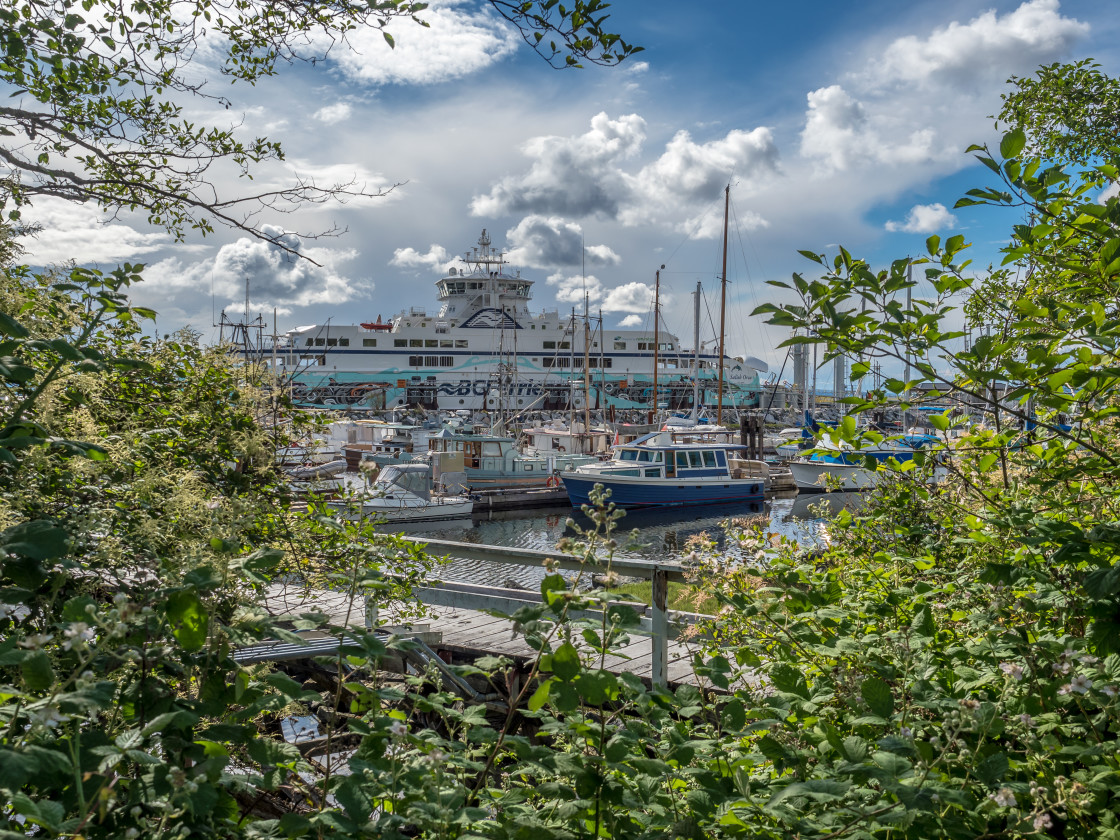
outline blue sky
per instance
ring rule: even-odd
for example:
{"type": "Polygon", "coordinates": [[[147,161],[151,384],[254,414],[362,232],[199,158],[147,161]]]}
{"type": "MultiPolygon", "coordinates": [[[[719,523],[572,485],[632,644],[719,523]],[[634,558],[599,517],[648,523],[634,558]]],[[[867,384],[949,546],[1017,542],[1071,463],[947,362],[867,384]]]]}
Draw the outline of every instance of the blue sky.
{"type": "MultiPolygon", "coordinates": [[[[976,264],[991,262],[1011,220],[991,211],[950,209],[966,188],[986,182],[985,171],[963,153],[968,144],[995,140],[992,121],[1008,76],[1030,74],[1040,63],[1094,57],[1113,75],[1120,71],[1115,4],[1084,0],[1007,2],[707,3],[619,0],[612,8],[612,24],[646,51],[616,68],[552,71],[480,2],[432,2],[429,30],[401,21],[392,26],[398,49],[390,52],[376,33],[355,38],[356,49],[315,67],[291,66],[255,87],[233,87],[230,113],[190,102],[196,118],[242,122],[245,135],[266,134],[284,143],[288,161],[261,172],[254,186],[289,181],[297,173],[397,187],[386,197],[263,219],[284,230],[348,229],[345,236],[308,241],[302,247],[323,266],[286,259],[270,246],[227,231],[179,243],[127,215],[110,224],[92,210],[42,201],[35,212],[46,228],[29,250],[38,263],[76,258],[105,269],[123,261],[146,262],[148,278],[133,297],[158,311],[160,333],[189,323],[210,337],[214,309],[241,313],[247,276],[253,312],[279,312],[279,329],[331,320],[336,324],[386,317],[412,305],[436,309],[433,284],[450,261],[475,243],[483,227],[535,284],[534,308],[581,309],[585,289],[607,325],[650,325],[653,273],[662,264],[663,311],[670,328],[691,344],[691,294],[698,280],[705,288],[703,340],[711,339],[717,318],[722,188],[731,182],[733,226],[729,256],[728,349],[781,367],[783,333],[748,317],[753,306],[777,293],[763,284],[809,268],[796,249],[829,250],[840,244],[877,264],[920,251],[929,233],[962,233],[974,244],[976,264]]],[[[204,52],[196,72],[208,75],[204,52]]]]}

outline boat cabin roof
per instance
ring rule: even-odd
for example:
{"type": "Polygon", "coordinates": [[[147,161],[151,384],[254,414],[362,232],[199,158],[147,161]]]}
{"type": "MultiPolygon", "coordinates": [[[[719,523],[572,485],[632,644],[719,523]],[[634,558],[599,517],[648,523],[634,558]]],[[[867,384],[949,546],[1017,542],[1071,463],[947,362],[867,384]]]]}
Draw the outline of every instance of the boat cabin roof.
{"type": "Polygon", "coordinates": [[[747,445],[735,443],[689,443],[677,442],[673,440],[671,433],[663,431],[658,431],[646,435],[624,444],[619,444],[611,447],[616,451],[625,449],[664,450],[716,450],[745,449],[747,445]]]}

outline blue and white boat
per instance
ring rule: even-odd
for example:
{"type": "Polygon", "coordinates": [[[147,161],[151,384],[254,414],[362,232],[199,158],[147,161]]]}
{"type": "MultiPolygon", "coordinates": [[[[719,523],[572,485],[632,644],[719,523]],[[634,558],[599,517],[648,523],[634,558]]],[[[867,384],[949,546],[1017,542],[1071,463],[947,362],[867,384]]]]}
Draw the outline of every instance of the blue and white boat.
{"type": "Polygon", "coordinates": [[[585,465],[559,474],[574,507],[589,503],[591,491],[598,484],[611,491],[609,500],[619,507],[631,509],[669,506],[708,505],[739,502],[760,501],[764,498],[765,478],[749,470],[748,463],[735,458],[735,453],[744,448],[738,444],[716,443],[676,443],[670,431],[658,431],[614,448],[611,461],[585,465]]]}

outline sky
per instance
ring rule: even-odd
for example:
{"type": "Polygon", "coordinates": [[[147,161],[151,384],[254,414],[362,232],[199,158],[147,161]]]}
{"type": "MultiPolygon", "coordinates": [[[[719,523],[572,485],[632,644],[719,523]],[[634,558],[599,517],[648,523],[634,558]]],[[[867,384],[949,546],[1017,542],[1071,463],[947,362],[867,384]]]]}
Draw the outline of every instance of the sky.
{"type": "MultiPolygon", "coordinates": [[[[923,251],[928,235],[964,234],[978,267],[995,261],[1014,217],[986,208],[952,209],[967,188],[990,184],[986,172],[965,150],[970,144],[999,142],[992,120],[1009,77],[1029,75],[1041,64],[1093,57],[1110,76],[1120,73],[1120,21],[1113,2],[1041,0],[979,3],[948,0],[770,3],[616,0],[611,9],[613,29],[645,50],[615,68],[551,69],[484,2],[434,0],[425,15],[429,28],[396,20],[392,51],[378,32],[357,33],[351,49],[313,66],[285,65],[274,79],[220,90],[233,101],[228,112],[198,100],[186,103],[189,116],[281,141],[287,159],[260,172],[248,190],[310,176],[321,182],[351,180],[388,191],[381,197],[314,206],[261,220],[282,231],[346,231],[296,245],[314,261],[294,259],[268,244],[225,229],[179,241],[125,213],[111,220],[95,208],[42,199],[24,216],[44,226],[28,247],[29,261],[44,265],[70,260],[107,270],[126,262],[145,264],[146,281],[132,290],[135,303],[156,309],[159,334],[189,325],[215,340],[217,313],[243,318],[247,278],[251,310],[281,331],[314,323],[348,324],[388,317],[410,306],[437,310],[434,282],[487,231],[512,264],[535,283],[533,309],[583,310],[585,297],[606,327],[651,328],[655,275],[659,271],[663,324],[692,346],[692,292],[702,283],[701,341],[714,346],[719,320],[725,185],[730,185],[726,320],[728,353],[761,358],[778,374],[785,361],[785,332],[749,315],[759,303],[784,299],[767,283],[813,268],[797,251],[832,252],[840,245],[877,266],[923,251]]],[[[208,80],[213,72],[203,50],[191,71],[208,80]]]]}

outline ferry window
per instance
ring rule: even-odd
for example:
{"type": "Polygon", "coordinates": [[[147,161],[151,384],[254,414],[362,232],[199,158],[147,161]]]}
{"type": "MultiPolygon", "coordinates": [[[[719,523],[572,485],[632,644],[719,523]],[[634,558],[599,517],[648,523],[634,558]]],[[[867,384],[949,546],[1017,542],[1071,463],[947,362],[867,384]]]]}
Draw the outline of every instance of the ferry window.
{"type": "Polygon", "coordinates": [[[468,345],[467,339],[455,339],[455,348],[466,348],[468,345]]]}
{"type": "Polygon", "coordinates": [[[706,467],[713,467],[716,465],[715,454],[712,450],[707,450],[703,452],[704,463],[706,467]]]}
{"type": "Polygon", "coordinates": [[[571,367],[571,360],[566,357],[562,357],[555,360],[557,366],[562,367],[571,367]]]}
{"type": "Polygon", "coordinates": [[[350,342],[349,338],[340,338],[338,342],[340,346],[349,346],[350,342]]]}
{"type": "Polygon", "coordinates": [[[404,339],[399,339],[394,339],[394,347],[406,347],[408,342],[404,339]]]}
{"type": "Polygon", "coordinates": [[[439,359],[439,365],[443,367],[451,367],[454,363],[453,357],[449,356],[440,356],[439,359]]]}
{"type": "Polygon", "coordinates": [[[556,349],[556,341],[546,340],[543,343],[543,349],[556,349]]]}
{"type": "Polygon", "coordinates": [[[453,341],[449,339],[441,339],[439,345],[442,348],[449,348],[453,347],[453,341]]]}
{"type": "Polygon", "coordinates": [[[424,342],[420,339],[409,339],[409,347],[422,347],[424,342]]]}
{"type": "Polygon", "coordinates": [[[607,368],[612,368],[612,358],[606,358],[602,360],[602,367],[607,368]]]}
{"type": "Polygon", "coordinates": [[[549,368],[553,367],[553,359],[545,357],[541,362],[542,368],[549,368]]]}
{"type": "Polygon", "coordinates": [[[439,346],[439,341],[436,339],[426,339],[424,345],[425,347],[434,348],[439,346]]]}
{"type": "Polygon", "coordinates": [[[326,362],[326,357],[322,355],[318,357],[318,364],[321,366],[325,366],[326,362]]]}
{"type": "Polygon", "coordinates": [[[433,367],[439,365],[439,360],[437,356],[424,356],[424,363],[428,366],[433,367]]]}
{"type": "Polygon", "coordinates": [[[701,453],[697,451],[690,451],[689,454],[691,466],[698,468],[703,466],[701,453]]]}
{"type": "Polygon", "coordinates": [[[315,341],[315,345],[318,346],[323,346],[325,342],[323,338],[316,338],[315,341]]]}
{"type": "Polygon", "coordinates": [[[377,340],[373,338],[363,338],[363,347],[376,347],[377,343],[377,340]]]}
{"type": "Polygon", "coordinates": [[[676,463],[679,468],[687,468],[689,465],[688,453],[683,451],[678,451],[676,454],[676,463]]]}
{"type": "Polygon", "coordinates": [[[648,451],[640,451],[638,454],[638,461],[643,462],[647,462],[651,460],[651,453],[648,451]]]}
{"type": "Polygon", "coordinates": [[[306,339],[306,345],[304,345],[309,347],[314,345],[314,339],[310,337],[306,339]]]}
{"type": "Polygon", "coordinates": [[[620,460],[627,461],[632,461],[637,460],[638,452],[635,450],[622,450],[620,454],[620,460]]]}
{"type": "Polygon", "coordinates": [[[423,356],[409,356],[409,365],[413,367],[418,367],[423,365],[423,356]]]}
{"type": "Polygon", "coordinates": [[[658,467],[654,467],[650,468],[646,468],[644,472],[646,477],[659,477],[661,474],[661,469],[658,467]]]}
{"type": "Polygon", "coordinates": [[[627,345],[625,341],[614,341],[614,350],[625,350],[627,345]]]}
{"type": "Polygon", "coordinates": [[[326,346],[337,346],[339,341],[337,338],[328,338],[326,341],[326,346]]]}
{"type": "Polygon", "coordinates": [[[569,341],[562,341],[560,344],[560,349],[570,349],[571,345],[569,341]]]}

